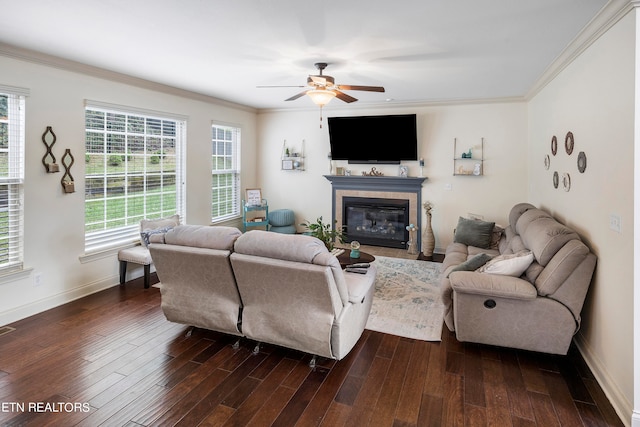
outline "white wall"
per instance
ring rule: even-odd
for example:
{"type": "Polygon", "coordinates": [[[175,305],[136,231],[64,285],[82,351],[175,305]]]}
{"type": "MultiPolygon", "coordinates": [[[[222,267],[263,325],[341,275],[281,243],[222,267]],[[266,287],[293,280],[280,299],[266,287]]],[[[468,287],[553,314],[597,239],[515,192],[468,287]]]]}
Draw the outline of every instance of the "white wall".
{"type": "MultiPolygon", "coordinates": [[[[425,159],[424,175],[429,178],[423,186],[422,200],[433,202],[433,227],[436,238],[436,251],[441,251],[451,242],[458,217],[473,213],[482,214],[486,219],[505,224],[509,209],[516,203],[527,200],[526,165],[526,103],[519,102],[455,105],[372,108],[328,107],[340,101],[335,100],[324,109],[324,117],[337,116],[416,113],[418,117],[419,156],[425,159]],[[457,138],[459,146],[472,147],[474,152],[479,150],[482,137],[485,141],[484,177],[453,176],[453,138],[457,138]],[[446,185],[450,185],[452,190],[445,190],[446,185]]],[[[323,176],[329,173],[329,161],[327,157],[330,151],[327,122],[323,120],[323,129],[319,128],[319,108],[293,112],[287,111],[263,112],[258,115],[259,153],[259,181],[272,208],[293,208],[298,224],[306,219],[313,221],[318,217],[331,219],[331,185],[323,176]],[[290,145],[300,144],[304,138],[307,169],[303,172],[280,171],[280,158],[284,139],[290,145]]],[[[366,165],[348,165],[344,160],[333,165],[343,166],[358,175],[372,168],[366,165]]],[[[399,166],[391,165],[375,166],[387,176],[397,176],[399,166]]],[[[417,161],[408,162],[410,176],[419,176],[420,170],[417,161]]],[[[312,101],[301,98],[301,104],[312,101]]]]}
{"type": "Polygon", "coordinates": [[[635,12],[632,12],[615,25],[558,76],[529,103],[529,180],[531,202],[546,209],[580,233],[598,257],[596,272],[582,315],[583,321],[577,339],[586,360],[625,423],[630,421],[633,397],[633,257],[634,213],[633,209],[634,143],[634,89],[635,12]],[[572,189],[568,192],[552,187],[552,173],[557,170],[560,174],[570,172],[572,189]],[[568,130],[575,135],[575,148],[571,157],[565,153],[564,140],[568,130]],[[609,214],[618,214],[622,220],[622,233],[616,233],[609,228],[609,214]],[[578,172],[576,162],[580,150],[587,154],[587,169],[583,175],[578,172]],[[558,155],[551,155],[550,144],[552,135],[557,135],[559,142],[558,155]],[[543,159],[546,154],[551,156],[551,168],[544,170],[543,159]]]}
{"type": "MultiPolygon", "coordinates": [[[[188,116],[187,135],[187,222],[194,224],[209,224],[211,199],[210,128],[213,120],[242,126],[243,148],[243,185],[255,186],[256,113],[249,109],[233,107],[206,101],[205,96],[198,100],[142,88],[39,64],[0,56],[0,84],[27,88],[31,91],[26,103],[25,243],[24,248],[25,266],[34,270],[22,279],[0,282],[0,326],[92,292],[118,283],[118,264],[115,253],[110,253],[107,257],[81,263],[80,258],[84,252],[84,104],[86,99],[188,116]],[[41,162],[46,150],[40,139],[47,126],[52,126],[57,138],[53,151],[59,162],[67,147],[76,158],[71,173],[75,179],[76,193],[64,194],[60,183],[62,173],[47,175],[41,162]],[[38,288],[34,286],[34,274],[41,274],[42,284],[38,288]]],[[[141,269],[131,269],[129,277],[141,276],[141,269]]]]}

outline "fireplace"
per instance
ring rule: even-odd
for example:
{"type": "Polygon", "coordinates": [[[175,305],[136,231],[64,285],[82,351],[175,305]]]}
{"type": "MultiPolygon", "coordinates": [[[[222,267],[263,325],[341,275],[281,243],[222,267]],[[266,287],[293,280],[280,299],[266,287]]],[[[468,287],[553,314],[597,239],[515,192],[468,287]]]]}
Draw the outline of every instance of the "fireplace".
{"type": "MultiPolygon", "coordinates": [[[[397,235],[392,239],[379,239],[374,243],[370,243],[365,239],[372,236],[357,234],[363,231],[361,226],[361,230],[352,231],[351,236],[347,235],[347,239],[356,240],[364,244],[402,248],[406,248],[408,233],[405,228],[407,224],[413,224],[420,230],[422,214],[422,185],[427,177],[397,177],[375,176],[347,176],[325,175],[326,179],[330,181],[332,186],[332,219],[338,227],[346,223],[346,212],[343,205],[345,200],[350,198],[376,200],[382,199],[385,203],[391,200],[401,200],[403,205],[407,202],[409,207],[405,207],[404,220],[400,221],[398,213],[391,213],[387,211],[383,214],[382,225],[386,222],[393,223],[392,227],[387,224],[386,230],[388,235],[390,229],[394,229],[397,235]],[[399,232],[407,233],[400,236],[399,232]]],[[[366,214],[358,210],[362,207],[357,205],[355,211],[361,218],[366,218],[366,214]]],[[[416,234],[418,249],[421,243],[421,233],[416,234]]],[[[395,210],[397,206],[391,203],[391,208],[395,210]]],[[[380,226],[380,220],[376,219],[376,225],[380,226]]]]}
{"type": "Polygon", "coordinates": [[[362,244],[399,248],[405,248],[408,240],[408,232],[406,228],[409,223],[409,199],[395,199],[360,197],[344,197],[342,201],[343,206],[342,225],[346,242],[356,240],[362,244]]]}

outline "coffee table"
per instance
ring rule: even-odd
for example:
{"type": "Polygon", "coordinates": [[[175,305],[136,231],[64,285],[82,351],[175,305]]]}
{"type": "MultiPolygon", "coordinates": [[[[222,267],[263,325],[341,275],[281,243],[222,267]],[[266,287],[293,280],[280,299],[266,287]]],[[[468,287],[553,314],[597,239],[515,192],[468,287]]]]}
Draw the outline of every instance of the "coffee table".
{"type": "Polygon", "coordinates": [[[350,249],[345,249],[344,252],[337,256],[338,261],[343,269],[352,264],[359,263],[370,263],[375,261],[375,257],[368,253],[360,251],[360,258],[350,258],[350,249]]]}

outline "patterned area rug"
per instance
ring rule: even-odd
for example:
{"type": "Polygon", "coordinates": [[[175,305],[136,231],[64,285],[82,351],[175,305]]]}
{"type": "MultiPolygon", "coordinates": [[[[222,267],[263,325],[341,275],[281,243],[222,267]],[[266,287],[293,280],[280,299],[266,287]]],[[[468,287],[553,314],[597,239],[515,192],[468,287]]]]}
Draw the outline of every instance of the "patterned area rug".
{"type": "Polygon", "coordinates": [[[371,311],[366,327],[368,329],[409,338],[427,341],[440,341],[443,324],[443,312],[444,308],[440,298],[440,268],[442,264],[432,262],[376,256],[377,274],[375,284],[376,288],[371,311]]]}

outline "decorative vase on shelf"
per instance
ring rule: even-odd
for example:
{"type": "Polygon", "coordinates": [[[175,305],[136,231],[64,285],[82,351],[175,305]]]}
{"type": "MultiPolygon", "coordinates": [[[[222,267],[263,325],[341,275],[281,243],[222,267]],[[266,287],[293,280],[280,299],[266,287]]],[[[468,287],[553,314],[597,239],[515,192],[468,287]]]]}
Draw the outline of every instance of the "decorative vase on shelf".
{"type": "Polygon", "coordinates": [[[428,201],[424,205],[426,213],[426,221],[422,238],[422,252],[425,257],[432,258],[435,246],[435,239],[431,224],[432,215],[431,212],[432,206],[428,201]]]}

